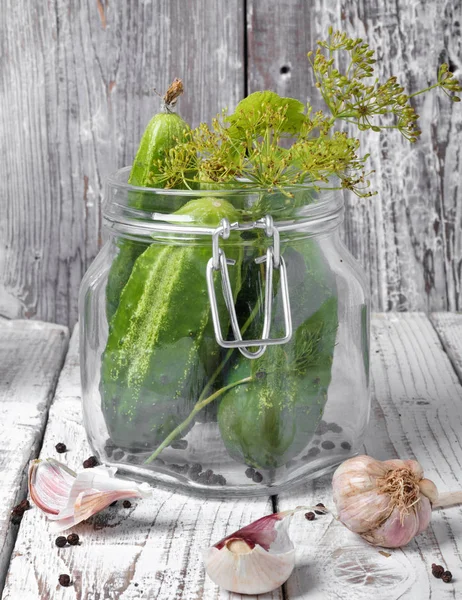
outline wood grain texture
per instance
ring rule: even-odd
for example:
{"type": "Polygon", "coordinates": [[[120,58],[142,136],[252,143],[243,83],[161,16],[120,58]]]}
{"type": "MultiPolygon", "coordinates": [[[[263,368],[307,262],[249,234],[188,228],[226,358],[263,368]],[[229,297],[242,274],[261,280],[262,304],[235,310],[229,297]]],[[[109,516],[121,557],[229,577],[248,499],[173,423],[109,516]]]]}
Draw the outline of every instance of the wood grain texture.
{"type": "Polygon", "coordinates": [[[67,348],[68,342],[68,332],[66,327],[36,322],[0,320],[0,594],[2,589],[18,526],[11,523],[11,509],[26,496],[26,466],[31,459],[36,457],[40,448],[47,419],[48,408],[52,398],[67,348]]]}
{"type": "Polygon", "coordinates": [[[430,315],[431,321],[435,328],[439,336],[445,350],[448,355],[455,370],[458,375],[460,381],[462,382],[462,314],[446,313],[434,313],[430,315]]]}
{"type": "MultiPolygon", "coordinates": [[[[150,600],[231,599],[241,597],[220,591],[205,575],[199,550],[211,545],[226,535],[262,516],[272,512],[272,505],[269,499],[218,500],[189,497],[159,488],[155,490],[152,499],[134,502],[131,509],[124,509],[120,504],[109,508],[93,518],[91,523],[81,524],[74,529],[81,538],[81,546],[58,549],[54,544],[55,534],[51,533],[47,520],[37,509],[29,510],[24,517],[15,547],[2,600],[50,600],[54,599],[103,600],[123,600],[145,598],[150,600]],[[58,585],[59,573],[70,573],[74,583],[72,587],[64,589],[58,585]]],[[[50,411],[50,416],[41,453],[42,457],[57,456],[53,446],[61,440],[67,444],[69,451],[58,458],[73,468],[79,468],[89,452],[82,423],[78,355],[78,335],[75,331],[50,411]]],[[[259,597],[264,600],[282,600],[281,590],[259,597]]]]}
{"type": "MultiPolygon", "coordinates": [[[[460,104],[452,104],[441,91],[415,98],[415,108],[420,115],[421,139],[412,146],[397,133],[360,136],[364,153],[370,153],[370,167],[375,170],[370,182],[379,195],[362,201],[351,194],[346,195],[345,241],[367,271],[374,309],[379,310],[460,310],[462,306],[462,171],[461,149],[462,111],[460,104]]],[[[462,45],[460,31],[462,20],[462,0],[440,0],[428,3],[423,0],[346,0],[305,2],[301,0],[247,0],[248,78],[249,92],[264,88],[312,102],[318,110],[322,105],[314,87],[306,55],[307,50],[315,48],[316,40],[325,38],[329,26],[347,31],[350,35],[366,39],[378,55],[377,72],[382,80],[395,73],[411,93],[435,81],[438,65],[446,60],[459,78],[462,74],[462,45]]]]}
{"type": "MultiPolygon", "coordinates": [[[[379,459],[400,458],[414,458],[422,464],[426,476],[435,482],[440,492],[460,489],[462,485],[462,387],[428,318],[421,314],[383,314],[374,316],[372,323],[372,408],[371,423],[365,445],[366,453],[379,459]]],[[[379,554],[380,549],[370,546],[329,516],[323,516],[292,529],[298,553],[298,567],[287,583],[287,598],[318,600],[411,600],[433,598],[444,600],[462,595],[462,582],[459,578],[447,585],[431,576],[431,563],[441,564],[454,573],[460,572],[462,565],[460,542],[462,532],[460,507],[435,512],[430,527],[403,549],[390,550],[390,558],[379,554]]],[[[281,511],[298,505],[321,502],[332,508],[330,475],[280,496],[278,502],[281,511]]]]}
{"type": "Polygon", "coordinates": [[[232,108],[244,94],[244,28],[242,0],[185,2],[181,0],[130,1],[86,0],[71,3],[61,0],[23,5],[11,0],[4,0],[0,17],[0,268],[0,313],[10,318],[37,318],[71,325],[76,321],[78,288],[83,274],[99,249],[101,241],[101,192],[104,178],[114,170],[131,163],[145,126],[160,104],[152,88],[164,90],[175,76],[183,77],[186,93],[179,103],[181,114],[194,125],[227,106],[232,108]]]}

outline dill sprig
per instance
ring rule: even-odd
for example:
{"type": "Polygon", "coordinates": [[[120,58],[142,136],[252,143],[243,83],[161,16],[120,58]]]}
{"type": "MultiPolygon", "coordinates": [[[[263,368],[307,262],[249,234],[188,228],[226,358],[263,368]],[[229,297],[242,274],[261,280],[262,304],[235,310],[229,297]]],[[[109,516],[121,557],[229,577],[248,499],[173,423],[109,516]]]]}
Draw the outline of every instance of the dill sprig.
{"type": "Polygon", "coordinates": [[[454,101],[461,101],[455,94],[462,89],[446,63],[440,66],[437,83],[408,95],[394,75],[382,83],[374,75],[375,54],[363,40],[350,38],[346,33],[330,29],[328,40],[318,42],[316,53],[308,52],[308,58],[316,80],[316,85],[327,107],[327,112],[319,111],[314,113],[310,104],[305,105],[296,99],[282,97],[271,91],[255,92],[240,102],[232,115],[224,111],[212,120],[211,126],[204,123],[188,132],[186,141],[177,144],[158,165],[158,174],[151,176],[150,185],[171,188],[183,187],[196,188],[216,187],[221,185],[235,187],[256,186],[271,190],[309,184],[318,189],[335,177],[340,180],[340,187],[349,189],[360,196],[370,196],[368,174],[364,167],[369,155],[359,156],[360,142],[343,131],[334,130],[336,125],[346,122],[356,125],[359,131],[370,130],[378,132],[388,129],[396,129],[411,143],[415,142],[420,134],[417,124],[418,116],[410,102],[413,97],[439,87],[454,101]],[[346,67],[342,72],[339,65],[343,54],[347,56],[346,67]]]}

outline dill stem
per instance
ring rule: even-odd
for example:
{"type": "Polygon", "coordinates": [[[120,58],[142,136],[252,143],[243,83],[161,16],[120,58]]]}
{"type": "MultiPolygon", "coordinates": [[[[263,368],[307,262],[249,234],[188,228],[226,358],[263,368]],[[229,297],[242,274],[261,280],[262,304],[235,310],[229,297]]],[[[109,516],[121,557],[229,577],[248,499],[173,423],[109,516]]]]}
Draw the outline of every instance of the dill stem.
{"type": "Polygon", "coordinates": [[[227,391],[238,385],[249,382],[253,379],[249,376],[236,382],[231,383],[221,388],[205,399],[198,401],[191,412],[186,419],[173,430],[150,456],[144,463],[148,464],[155,460],[164,449],[186,428],[196,415],[201,410],[211,402],[227,391]]]}

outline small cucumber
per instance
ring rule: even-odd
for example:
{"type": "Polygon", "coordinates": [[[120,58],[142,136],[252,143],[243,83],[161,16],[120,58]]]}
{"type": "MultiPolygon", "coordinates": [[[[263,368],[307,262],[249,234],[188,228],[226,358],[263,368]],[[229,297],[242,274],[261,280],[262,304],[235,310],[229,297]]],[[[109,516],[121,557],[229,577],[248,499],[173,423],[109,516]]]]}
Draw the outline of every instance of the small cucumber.
{"type": "MultiPolygon", "coordinates": [[[[161,182],[155,180],[159,172],[159,163],[163,161],[168,153],[176,144],[185,140],[186,132],[190,129],[188,124],[177,114],[169,112],[163,112],[155,115],[150,121],[144,132],[129,176],[128,183],[134,186],[147,187],[162,187],[161,182]]],[[[119,302],[121,292],[127,282],[137,257],[147,248],[142,243],[122,238],[116,242],[118,247],[118,253],[113,261],[108,278],[106,312],[109,325],[119,302]]],[[[139,191],[128,191],[128,203],[130,207],[140,210],[149,211],[158,210],[167,212],[173,210],[172,206],[165,206],[165,198],[160,198],[150,193],[139,191]],[[163,204],[159,209],[157,203],[163,204]]]]}
{"type": "MultiPolygon", "coordinates": [[[[185,141],[186,133],[190,129],[188,125],[177,113],[163,112],[155,115],[149,123],[143,135],[133,164],[128,183],[132,185],[144,187],[161,187],[156,181],[156,177],[159,173],[159,162],[162,162],[170,149],[174,147],[177,143],[185,141]]],[[[141,194],[140,199],[147,197],[141,194]]]]}

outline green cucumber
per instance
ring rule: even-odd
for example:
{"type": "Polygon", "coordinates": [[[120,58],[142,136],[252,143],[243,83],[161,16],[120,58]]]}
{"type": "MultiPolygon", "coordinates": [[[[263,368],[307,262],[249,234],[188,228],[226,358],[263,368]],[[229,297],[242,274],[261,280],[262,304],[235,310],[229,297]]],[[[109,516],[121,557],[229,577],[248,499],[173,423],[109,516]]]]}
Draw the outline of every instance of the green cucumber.
{"type": "MultiPolygon", "coordinates": [[[[190,130],[189,126],[177,113],[166,112],[155,114],[149,123],[142,137],[131,171],[129,178],[128,183],[135,186],[146,187],[163,187],[156,183],[156,176],[160,175],[159,165],[164,159],[169,150],[174,147],[177,143],[186,141],[186,132],[190,130]]],[[[140,194],[141,202],[143,205],[143,199],[149,195],[140,194]]]]}
{"type": "MultiPolygon", "coordinates": [[[[112,321],[106,348],[103,354],[101,382],[102,409],[111,440],[120,447],[131,450],[154,448],[190,413],[212,371],[217,367],[220,356],[213,331],[206,281],[206,265],[212,254],[211,240],[207,239],[201,244],[176,245],[152,244],[135,261],[130,277],[121,294],[119,304],[112,321]]],[[[233,206],[227,202],[216,198],[202,198],[188,203],[175,213],[189,216],[196,225],[217,226],[223,217],[235,222],[238,215],[233,206]]],[[[238,249],[232,247],[227,254],[239,263],[229,272],[233,289],[239,289],[240,258],[238,249]]],[[[218,307],[224,328],[228,320],[224,300],[218,294],[218,307]]]]}
{"type": "MultiPolygon", "coordinates": [[[[225,378],[225,386],[251,376],[251,381],[230,390],[222,397],[218,412],[218,421],[222,438],[229,453],[236,460],[260,469],[273,469],[283,465],[296,456],[305,448],[312,437],[321,419],[331,378],[331,372],[338,322],[338,307],[334,280],[315,243],[310,240],[303,240],[296,251],[295,247],[287,247],[283,254],[287,264],[292,316],[294,331],[292,340],[286,344],[268,347],[262,357],[251,361],[241,356],[238,357],[225,378]]],[[[274,299],[276,309],[271,332],[273,336],[283,335],[283,316],[278,293],[274,299]]],[[[255,325],[248,337],[258,337],[258,332],[255,325]]]]}
{"type": "MultiPolygon", "coordinates": [[[[163,112],[155,115],[150,121],[144,132],[129,176],[128,183],[134,186],[147,187],[163,187],[156,177],[159,173],[159,164],[176,144],[185,140],[186,132],[190,129],[188,124],[177,114],[169,112],[163,112]]],[[[117,308],[122,290],[127,282],[137,257],[146,249],[146,244],[128,239],[122,238],[117,241],[118,252],[114,259],[109,273],[106,296],[106,314],[109,326],[117,308]]],[[[166,198],[157,196],[151,193],[130,190],[128,194],[128,205],[135,209],[150,212],[157,210],[168,212],[176,207],[166,205],[166,198]],[[165,205],[159,207],[159,203],[165,205]]],[[[176,198],[167,197],[169,204],[177,203],[176,198]]]]}

